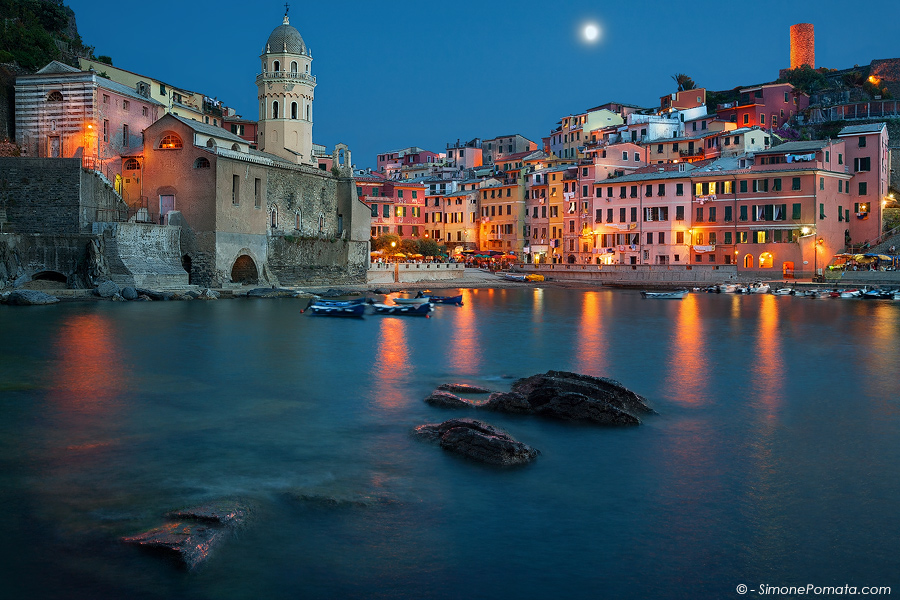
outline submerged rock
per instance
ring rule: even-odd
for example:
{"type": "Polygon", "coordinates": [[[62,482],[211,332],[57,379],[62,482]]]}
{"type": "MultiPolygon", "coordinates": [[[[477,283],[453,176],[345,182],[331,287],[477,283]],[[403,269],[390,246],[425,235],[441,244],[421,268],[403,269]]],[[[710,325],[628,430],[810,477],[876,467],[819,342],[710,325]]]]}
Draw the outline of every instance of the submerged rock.
{"type": "Polygon", "coordinates": [[[279,288],[256,288],[248,291],[246,294],[247,297],[256,298],[286,298],[295,296],[295,292],[291,290],[279,288]]]}
{"type": "Polygon", "coordinates": [[[122,538],[123,542],[163,553],[172,557],[189,569],[193,569],[209,558],[211,551],[230,535],[236,526],[243,522],[247,513],[246,507],[233,502],[218,502],[174,511],[165,516],[172,521],[160,527],[132,536],[122,538]]]}
{"type": "Polygon", "coordinates": [[[539,451],[513,438],[508,434],[489,424],[472,419],[453,419],[439,424],[428,424],[417,427],[414,433],[426,439],[438,441],[443,449],[484,463],[505,466],[525,464],[533,460],[539,455],[539,451]]]}
{"type": "Polygon", "coordinates": [[[438,408],[473,408],[474,404],[451,393],[443,391],[436,390],[423,400],[427,403],[438,408]]]}
{"type": "Polygon", "coordinates": [[[43,305],[51,304],[59,302],[59,298],[36,290],[14,290],[5,296],[5,303],[9,305],[16,306],[43,305]]]}
{"type": "Polygon", "coordinates": [[[136,290],[140,296],[145,296],[154,301],[165,301],[172,300],[174,294],[167,292],[159,292],[147,289],[141,288],[137,288],[136,290]]]}
{"type": "Polygon", "coordinates": [[[440,385],[439,385],[437,389],[451,392],[461,393],[490,394],[493,390],[479,386],[460,383],[445,383],[440,385]]]}

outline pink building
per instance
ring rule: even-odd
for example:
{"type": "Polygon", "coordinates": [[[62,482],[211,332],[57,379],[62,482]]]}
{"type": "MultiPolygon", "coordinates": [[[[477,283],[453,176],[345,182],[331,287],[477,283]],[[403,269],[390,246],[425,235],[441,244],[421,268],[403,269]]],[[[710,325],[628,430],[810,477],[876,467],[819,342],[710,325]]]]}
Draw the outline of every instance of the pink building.
{"type": "Polygon", "coordinates": [[[356,181],[358,198],[371,208],[371,236],[375,237],[392,232],[403,239],[417,239],[425,237],[425,222],[424,213],[426,188],[423,183],[386,180],[376,174],[357,176],[356,181]]]}
{"type": "Polygon", "coordinates": [[[258,123],[252,120],[244,119],[238,116],[222,116],[222,127],[233,134],[249,142],[252,149],[257,149],[257,141],[258,123]]]}
{"type": "Polygon", "coordinates": [[[849,231],[852,244],[859,245],[867,240],[873,241],[881,235],[883,216],[882,212],[887,196],[891,169],[888,144],[888,131],[885,123],[868,124],[844,127],[838,134],[838,138],[844,142],[846,150],[844,164],[836,166],[854,175],[850,190],[851,214],[849,231]]]}
{"type": "Polygon", "coordinates": [[[739,126],[757,126],[767,129],[771,129],[780,127],[809,106],[809,96],[795,89],[790,83],[770,84],[741,89],[739,100],[735,102],[717,105],[717,115],[719,119],[735,123],[739,126]]]}

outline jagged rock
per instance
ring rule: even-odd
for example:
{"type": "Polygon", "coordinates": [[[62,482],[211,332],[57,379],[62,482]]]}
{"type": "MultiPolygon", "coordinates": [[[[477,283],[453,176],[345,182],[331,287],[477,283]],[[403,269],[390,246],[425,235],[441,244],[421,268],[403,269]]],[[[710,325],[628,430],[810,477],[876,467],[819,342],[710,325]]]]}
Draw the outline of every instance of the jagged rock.
{"type": "Polygon", "coordinates": [[[487,401],[480,407],[488,410],[492,410],[500,412],[516,413],[525,414],[532,413],[534,409],[528,402],[524,395],[514,392],[497,392],[490,395],[487,401]]]}
{"type": "Polygon", "coordinates": [[[565,392],[554,397],[549,401],[536,409],[536,413],[566,420],[579,421],[589,421],[602,424],[615,425],[640,425],[641,419],[605,402],[595,400],[582,394],[571,392],[565,392]]]}
{"type": "Polygon", "coordinates": [[[203,300],[214,300],[219,299],[220,295],[219,293],[207,287],[197,298],[203,300]]]}
{"type": "Polygon", "coordinates": [[[416,434],[426,439],[439,440],[441,447],[445,450],[465,456],[484,463],[505,466],[524,464],[533,460],[538,456],[539,451],[513,438],[508,434],[486,423],[471,419],[453,419],[442,423],[422,425],[416,428],[416,434]]]}
{"type": "Polygon", "coordinates": [[[372,290],[371,289],[371,293],[377,295],[386,295],[390,293],[389,291],[386,291],[380,288],[376,288],[372,290]]]}
{"type": "Polygon", "coordinates": [[[172,300],[174,295],[169,292],[157,292],[152,290],[141,288],[136,289],[139,295],[143,295],[149,298],[154,301],[165,301],[172,300]]]}
{"type": "Polygon", "coordinates": [[[233,503],[215,503],[174,511],[166,516],[177,520],[134,536],[122,538],[125,543],[134,544],[144,548],[159,551],[174,557],[190,570],[209,558],[211,551],[231,533],[234,527],[242,523],[248,510],[244,507],[233,503]]]}
{"type": "Polygon", "coordinates": [[[568,372],[551,370],[544,374],[518,380],[511,385],[512,391],[523,394],[535,409],[564,393],[571,392],[582,394],[592,400],[606,403],[635,416],[642,414],[652,414],[656,412],[646,404],[646,399],[626,388],[620,383],[612,379],[596,377],[568,372]]]}
{"type": "Polygon", "coordinates": [[[4,302],[9,305],[16,306],[43,305],[51,304],[59,302],[59,298],[36,290],[14,290],[7,295],[4,302]]]}
{"type": "Polygon", "coordinates": [[[14,288],[18,288],[27,283],[31,281],[31,275],[21,275],[14,280],[13,285],[14,288]]]}
{"type": "Polygon", "coordinates": [[[485,394],[490,394],[493,390],[479,386],[460,383],[446,383],[439,385],[437,389],[451,392],[462,393],[485,394]]]}
{"type": "Polygon", "coordinates": [[[431,406],[434,406],[440,408],[473,408],[474,404],[457,396],[454,394],[444,391],[436,390],[423,400],[431,406]]]}
{"type": "Polygon", "coordinates": [[[101,283],[95,288],[94,293],[99,296],[105,298],[110,298],[120,292],[119,286],[113,281],[108,280],[101,283]]]}
{"type": "Polygon", "coordinates": [[[185,296],[189,296],[190,298],[195,299],[199,297],[201,293],[194,291],[188,291],[184,293],[185,296]]]}
{"type": "Polygon", "coordinates": [[[129,286],[127,286],[121,289],[121,294],[123,298],[130,301],[138,298],[138,294],[134,288],[129,286]]]}

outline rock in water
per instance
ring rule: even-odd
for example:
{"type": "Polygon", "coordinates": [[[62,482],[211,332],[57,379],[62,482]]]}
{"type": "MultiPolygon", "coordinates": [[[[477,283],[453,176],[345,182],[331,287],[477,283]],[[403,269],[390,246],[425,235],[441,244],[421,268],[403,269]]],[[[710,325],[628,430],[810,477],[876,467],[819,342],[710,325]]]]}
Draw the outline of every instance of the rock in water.
{"type": "Polygon", "coordinates": [[[535,411],[524,395],[516,392],[497,392],[490,395],[486,403],[482,404],[480,408],[502,412],[524,414],[529,414],[535,411]]]}
{"type": "Polygon", "coordinates": [[[437,390],[442,390],[450,392],[461,393],[490,394],[494,390],[478,386],[459,383],[445,383],[438,386],[437,390]]]}
{"type": "Polygon", "coordinates": [[[130,301],[138,298],[138,293],[133,287],[127,286],[121,289],[121,296],[125,299],[130,301]]]}
{"type": "Polygon", "coordinates": [[[581,393],[567,392],[556,396],[548,402],[536,409],[536,413],[566,420],[581,421],[589,421],[602,424],[613,425],[640,425],[641,419],[607,403],[589,398],[581,393]]]}
{"type": "Polygon", "coordinates": [[[235,527],[244,521],[248,509],[233,502],[219,502],[173,511],[166,516],[173,521],[162,526],[137,535],[123,538],[124,542],[145,548],[159,551],[174,557],[186,567],[192,569],[208,559],[212,550],[232,532],[235,527]]]}
{"type": "Polygon", "coordinates": [[[424,399],[425,402],[433,406],[440,408],[473,408],[474,404],[451,393],[437,390],[424,399]]]}
{"type": "Polygon", "coordinates": [[[536,409],[562,394],[571,392],[581,394],[594,401],[606,403],[636,417],[640,414],[652,414],[656,412],[646,404],[646,399],[626,388],[615,380],[561,371],[551,371],[544,374],[521,379],[513,383],[511,390],[525,396],[530,404],[536,409]]]}
{"type": "Polygon", "coordinates": [[[35,290],[15,290],[7,295],[5,301],[8,305],[17,306],[40,305],[52,304],[60,301],[57,297],[35,290]]]}
{"type": "Polygon", "coordinates": [[[505,466],[513,466],[527,463],[538,457],[539,451],[513,438],[508,434],[486,423],[471,419],[453,419],[442,423],[419,426],[415,430],[418,435],[428,439],[439,440],[442,448],[448,451],[465,456],[483,463],[505,466]]]}
{"type": "Polygon", "coordinates": [[[95,290],[95,293],[99,296],[105,298],[110,298],[117,294],[119,294],[120,290],[118,285],[115,282],[107,280],[99,284],[95,290]]]}

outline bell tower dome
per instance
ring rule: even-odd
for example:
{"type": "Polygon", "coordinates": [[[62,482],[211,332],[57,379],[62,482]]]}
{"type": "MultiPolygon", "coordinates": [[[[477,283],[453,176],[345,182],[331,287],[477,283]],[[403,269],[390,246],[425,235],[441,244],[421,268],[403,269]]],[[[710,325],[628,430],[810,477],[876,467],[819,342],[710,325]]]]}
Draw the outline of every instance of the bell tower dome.
{"type": "Polygon", "coordinates": [[[312,148],[313,102],[316,79],[311,72],[311,54],[298,30],[291,25],[286,11],[282,24],[274,29],[266,42],[261,57],[262,72],[256,77],[259,107],[259,146],[261,150],[284,158],[296,163],[313,165],[312,148]]]}

